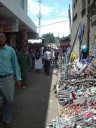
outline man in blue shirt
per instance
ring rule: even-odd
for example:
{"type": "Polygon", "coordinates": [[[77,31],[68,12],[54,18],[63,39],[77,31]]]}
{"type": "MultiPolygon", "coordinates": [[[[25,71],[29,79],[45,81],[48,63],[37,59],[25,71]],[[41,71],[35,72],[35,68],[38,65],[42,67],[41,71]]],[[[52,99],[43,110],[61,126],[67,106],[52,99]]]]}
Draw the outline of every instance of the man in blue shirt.
{"type": "Polygon", "coordinates": [[[12,118],[13,104],[14,95],[15,87],[15,83],[20,89],[21,85],[21,74],[20,69],[18,63],[16,54],[13,48],[9,46],[4,42],[6,42],[6,38],[4,33],[0,33],[0,90],[1,90],[4,97],[4,106],[2,116],[2,120],[5,126],[5,128],[11,128],[10,123],[12,118]]]}

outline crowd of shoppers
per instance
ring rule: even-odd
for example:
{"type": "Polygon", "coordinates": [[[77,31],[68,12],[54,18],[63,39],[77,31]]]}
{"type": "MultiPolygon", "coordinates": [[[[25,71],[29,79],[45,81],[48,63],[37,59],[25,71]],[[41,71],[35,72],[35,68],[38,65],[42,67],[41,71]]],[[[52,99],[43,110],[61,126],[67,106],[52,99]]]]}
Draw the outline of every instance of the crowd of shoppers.
{"type": "Polygon", "coordinates": [[[41,49],[36,49],[33,53],[33,50],[28,50],[27,46],[21,46],[20,51],[18,51],[17,55],[15,50],[12,46],[8,46],[6,41],[6,37],[4,33],[0,33],[0,90],[2,93],[4,98],[4,102],[2,114],[2,117],[0,118],[4,124],[5,128],[11,128],[11,125],[10,125],[12,118],[13,107],[14,95],[15,90],[15,86],[16,84],[18,88],[22,88],[20,87],[26,88],[27,84],[27,75],[28,71],[31,71],[34,67],[36,71],[36,73],[39,73],[40,69],[42,69],[42,62],[44,65],[44,71],[49,78],[50,74],[50,69],[52,61],[53,60],[55,64],[56,65],[57,65],[58,55],[57,51],[54,51],[54,58],[51,49],[47,48],[44,49],[44,52],[41,52],[41,49]]]}

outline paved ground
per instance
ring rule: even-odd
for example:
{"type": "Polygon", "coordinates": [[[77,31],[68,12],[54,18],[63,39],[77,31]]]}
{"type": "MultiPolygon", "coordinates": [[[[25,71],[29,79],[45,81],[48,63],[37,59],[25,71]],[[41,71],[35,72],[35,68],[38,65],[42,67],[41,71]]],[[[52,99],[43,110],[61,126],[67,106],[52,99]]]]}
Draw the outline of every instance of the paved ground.
{"type": "Polygon", "coordinates": [[[40,73],[35,73],[34,69],[33,71],[28,73],[28,84],[26,89],[16,89],[15,96],[14,104],[14,108],[13,119],[12,128],[47,128],[46,125],[47,124],[49,124],[52,120],[53,119],[58,115],[58,108],[57,101],[53,92],[52,94],[51,91],[56,83],[57,81],[58,75],[57,77],[57,72],[55,69],[49,79],[44,73],[42,70],[40,73]]]}

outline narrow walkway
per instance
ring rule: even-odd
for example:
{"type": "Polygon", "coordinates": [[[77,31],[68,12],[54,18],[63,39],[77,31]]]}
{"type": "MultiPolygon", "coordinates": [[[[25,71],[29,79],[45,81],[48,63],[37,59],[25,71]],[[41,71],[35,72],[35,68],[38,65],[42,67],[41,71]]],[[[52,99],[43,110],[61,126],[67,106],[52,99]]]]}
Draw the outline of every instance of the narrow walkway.
{"type": "Polygon", "coordinates": [[[28,73],[28,87],[24,89],[16,89],[14,104],[14,110],[13,119],[12,128],[49,128],[45,126],[47,125],[45,124],[49,124],[52,120],[53,119],[58,115],[58,109],[57,100],[54,94],[55,93],[51,93],[52,88],[53,88],[57,81],[58,75],[57,77],[57,72],[56,70],[52,71],[52,74],[49,79],[44,73],[42,70],[40,73],[36,73],[33,69],[33,71],[28,73]]]}

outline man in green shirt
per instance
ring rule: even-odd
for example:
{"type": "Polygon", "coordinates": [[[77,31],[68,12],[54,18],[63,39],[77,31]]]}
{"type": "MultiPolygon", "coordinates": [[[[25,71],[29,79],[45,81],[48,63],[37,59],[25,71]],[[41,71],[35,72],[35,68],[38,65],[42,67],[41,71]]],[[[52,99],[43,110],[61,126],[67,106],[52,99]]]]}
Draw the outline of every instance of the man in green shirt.
{"type": "Polygon", "coordinates": [[[18,60],[20,67],[21,71],[22,85],[23,88],[26,88],[27,84],[27,74],[29,67],[29,52],[28,54],[26,46],[22,46],[20,53],[18,55],[18,60]]]}
{"type": "Polygon", "coordinates": [[[15,53],[14,49],[6,44],[6,38],[4,33],[0,33],[0,90],[1,90],[4,97],[4,104],[2,116],[2,120],[5,126],[5,128],[11,128],[10,123],[12,119],[13,105],[14,94],[15,88],[15,83],[20,89],[21,85],[21,74],[17,59],[16,53],[15,53]]]}

